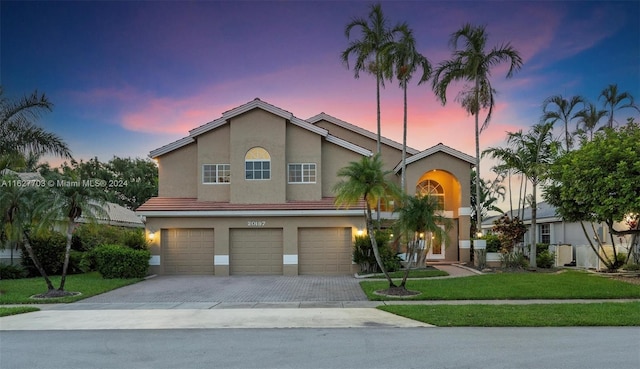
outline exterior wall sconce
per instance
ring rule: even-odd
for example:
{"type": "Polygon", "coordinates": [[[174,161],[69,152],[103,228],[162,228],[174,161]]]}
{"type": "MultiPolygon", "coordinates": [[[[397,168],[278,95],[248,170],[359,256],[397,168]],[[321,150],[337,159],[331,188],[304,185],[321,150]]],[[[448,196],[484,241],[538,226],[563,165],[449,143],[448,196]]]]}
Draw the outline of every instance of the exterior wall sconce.
{"type": "Polygon", "coordinates": [[[357,231],[357,235],[360,236],[362,236],[364,233],[363,229],[358,229],[357,231]]]}
{"type": "Polygon", "coordinates": [[[150,230],[148,234],[148,237],[150,241],[153,241],[155,238],[155,232],[150,230]]]}

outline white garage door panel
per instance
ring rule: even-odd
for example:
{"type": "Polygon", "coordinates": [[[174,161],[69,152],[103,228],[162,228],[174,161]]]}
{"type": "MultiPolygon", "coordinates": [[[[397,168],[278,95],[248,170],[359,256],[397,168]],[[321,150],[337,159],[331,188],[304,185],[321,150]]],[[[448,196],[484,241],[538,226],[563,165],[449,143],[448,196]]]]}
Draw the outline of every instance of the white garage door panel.
{"type": "Polygon", "coordinates": [[[214,229],[162,229],[162,256],[161,261],[164,266],[164,274],[214,274],[214,268],[213,264],[214,254],[214,229]]]}
{"type": "Polygon", "coordinates": [[[282,275],[283,271],[283,234],[282,229],[230,229],[230,272],[234,275],[282,275]]]}
{"type": "Polygon", "coordinates": [[[299,241],[299,273],[310,275],[337,275],[350,274],[352,270],[352,243],[351,228],[301,228],[298,235],[299,241]]]}

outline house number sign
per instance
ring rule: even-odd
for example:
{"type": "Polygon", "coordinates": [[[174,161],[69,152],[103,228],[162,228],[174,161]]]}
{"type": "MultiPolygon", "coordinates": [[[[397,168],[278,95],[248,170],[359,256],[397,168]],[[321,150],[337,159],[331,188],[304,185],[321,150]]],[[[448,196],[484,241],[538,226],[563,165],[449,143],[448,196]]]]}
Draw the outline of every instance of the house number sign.
{"type": "Polygon", "coordinates": [[[263,227],[266,225],[266,221],[262,221],[250,220],[252,221],[247,221],[247,225],[250,227],[263,227]]]}

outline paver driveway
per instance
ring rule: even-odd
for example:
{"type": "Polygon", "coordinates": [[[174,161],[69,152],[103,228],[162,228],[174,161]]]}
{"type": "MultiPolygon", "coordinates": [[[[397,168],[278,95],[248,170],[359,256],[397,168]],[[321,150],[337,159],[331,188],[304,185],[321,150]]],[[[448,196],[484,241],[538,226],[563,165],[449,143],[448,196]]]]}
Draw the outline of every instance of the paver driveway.
{"type": "Polygon", "coordinates": [[[133,285],[128,286],[80,301],[73,305],[89,304],[148,303],[202,303],[221,302],[225,303],[270,302],[321,302],[344,301],[368,301],[359,286],[359,280],[349,276],[232,276],[228,277],[212,276],[158,276],[133,285]]]}

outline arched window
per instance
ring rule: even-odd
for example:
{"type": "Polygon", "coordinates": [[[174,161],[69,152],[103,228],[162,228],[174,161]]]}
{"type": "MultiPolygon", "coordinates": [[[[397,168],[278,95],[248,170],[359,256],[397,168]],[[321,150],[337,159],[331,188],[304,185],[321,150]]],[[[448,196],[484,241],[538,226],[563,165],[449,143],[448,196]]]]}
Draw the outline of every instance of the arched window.
{"type": "Polygon", "coordinates": [[[245,180],[270,180],[270,155],[263,147],[254,147],[247,152],[245,156],[245,180]]]}
{"type": "Polygon", "coordinates": [[[416,193],[422,196],[428,195],[436,198],[438,202],[438,206],[440,210],[445,210],[445,197],[444,188],[437,182],[433,180],[428,179],[421,182],[416,186],[416,193]]]}

